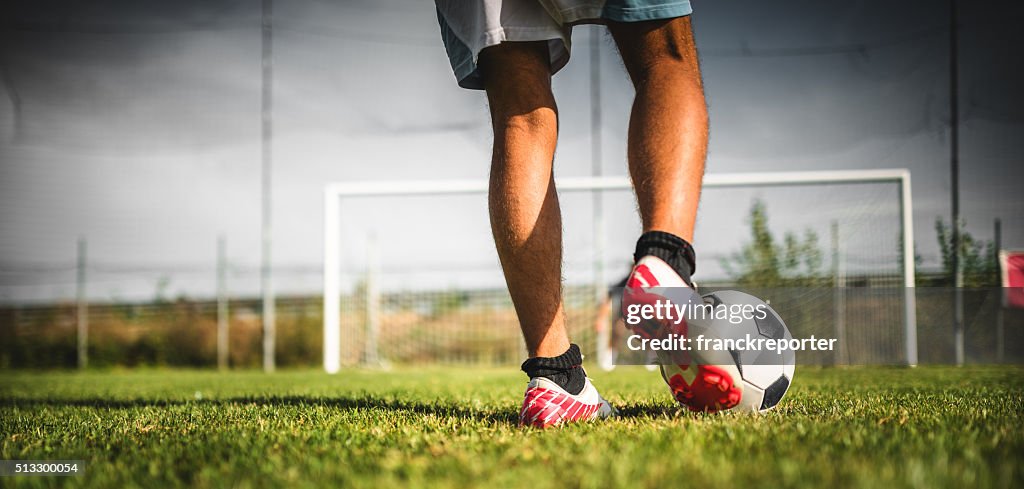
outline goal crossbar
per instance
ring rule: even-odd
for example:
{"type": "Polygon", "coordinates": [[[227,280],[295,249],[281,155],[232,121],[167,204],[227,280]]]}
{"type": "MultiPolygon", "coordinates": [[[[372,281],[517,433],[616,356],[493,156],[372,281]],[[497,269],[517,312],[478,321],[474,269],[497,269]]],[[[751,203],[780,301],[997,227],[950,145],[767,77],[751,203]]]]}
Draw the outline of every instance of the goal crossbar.
{"type": "MultiPolygon", "coordinates": [[[[324,368],[329,374],[340,371],[340,311],[341,239],[339,221],[341,214],[340,198],[365,197],[432,195],[482,194],[488,192],[487,180],[419,180],[405,181],[334,182],[324,185],[324,245],[323,268],[324,291],[323,300],[324,368]]],[[[916,297],[913,289],[915,284],[913,222],[910,172],[906,169],[872,169],[820,171],[730,173],[708,174],[703,177],[703,188],[845,184],[891,183],[899,185],[900,209],[902,232],[902,259],[905,294],[904,307],[905,364],[917,365],[916,297]]],[[[604,177],[578,177],[556,178],[556,188],[561,192],[612,190],[630,190],[632,186],[628,176],[608,176],[604,177]]]]}

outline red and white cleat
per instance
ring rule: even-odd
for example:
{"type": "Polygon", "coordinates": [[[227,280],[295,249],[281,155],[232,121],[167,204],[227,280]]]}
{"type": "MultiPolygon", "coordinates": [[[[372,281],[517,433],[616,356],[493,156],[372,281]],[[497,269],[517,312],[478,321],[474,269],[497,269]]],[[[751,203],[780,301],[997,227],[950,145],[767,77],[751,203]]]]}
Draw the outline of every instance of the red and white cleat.
{"type": "Polygon", "coordinates": [[[742,397],[742,387],[736,384],[733,379],[739,379],[739,373],[734,365],[681,365],[672,364],[659,366],[663,378],[668,385],[673,396],[678,402],[692,411],[699,412],[716,412],[730,409],[738,405],[742,397]]]}
{"type": "MultiPolygon", "coordinates": [[[[659,258],[652,256],[647,256],[642,258],[635,264],[631,273],[627,280],[623,294],[621,310],[625,313],[631,305],[655,305],[659,302],[668,303],[696,300],[701,299],[688,283],[673,270],[669,265],[659,258]]],[[[638,325],[626,325],[636,333],[646,338],[661,338],[668,334],[674,325],[670,321],[644,320],[638,325]]],[[[685,330],[685,322],[681,325],[685,330]]]]}
{"type": "MultiPolygon", "coordinates": [[[[661,259],[653,256],[647,256],[642,258],[635,264],[624,289],[621,309],[624,315],[633,306],[681,303],[686,302],[702,302],[701,298],[685,280],[670,266],[661,259]]],[[[664,338],[670,333],[686,335],[686,321],[677,323],[670,320],[649,319],[634,325],[626,324],[633,332],[646,338],[664,338]]]]}
{"type": "MultiPolygon", "coordinates": [[[[675,399],[692,411],[713,412],[730,409],[738,404],[742,396],[742,386],[739,382],[740,372],[728,352],[699,351],[669,353],[658,351],[661,374],[675,399]]],[[[623,310],[627,310],[629,304],[679,303],[689,301],[703,303],[702,299],[684,279],[670,266],[658,257],[644,256],[636,263],[623,295],[623,310]]],[[[648,338],[662,338],[670,334],[688,335],[687,321],[664,321],[650,320],[631,327],[635,333],[648,338]]]]}
{"type": "Polygon", "coordinates": [[[531,379],[527,387],[523,404],[520,412],[519,425],[540,428],[548,428],[570,422],[581,422],[615,416],[615,410],[601,397],[588,378],[583,389],[578,395],[571,395],[554,382],[544,377],[536,377],[531,379]]]}

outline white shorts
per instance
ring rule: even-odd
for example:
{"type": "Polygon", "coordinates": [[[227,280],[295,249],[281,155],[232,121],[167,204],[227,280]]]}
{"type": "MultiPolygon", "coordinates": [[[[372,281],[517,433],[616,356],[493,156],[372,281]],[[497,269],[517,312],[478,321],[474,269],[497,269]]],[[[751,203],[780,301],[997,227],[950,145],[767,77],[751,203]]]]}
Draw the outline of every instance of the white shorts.
{"type": "Polygon", "coordinates": [[[577,24],[615,22],[633,22],[674,18],[689,15],[692,11],[690,0],[435,0],[442,37],[451,65],[459,85],[464,88],[483,89],[483,82],[477,66],[478,55],[484,48],[506,42],[547,41],[552,75],[568,63],[571,47],[571,27],[577,24]]]}

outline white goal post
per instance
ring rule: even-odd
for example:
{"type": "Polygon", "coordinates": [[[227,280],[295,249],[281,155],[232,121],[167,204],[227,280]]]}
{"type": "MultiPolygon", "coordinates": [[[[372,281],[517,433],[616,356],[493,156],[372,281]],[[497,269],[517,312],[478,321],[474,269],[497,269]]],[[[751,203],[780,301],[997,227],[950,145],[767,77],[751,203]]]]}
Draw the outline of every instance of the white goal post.
{"type": "MultiPolygon", "coordinates": [[[[417,181],[385,181],[329,183],[324,188],[323,335],[324,371],[334,374],[341,369],[341,320],[340,316],[341,274],[341,199],[355,197],[479,194],[487,193],[488,184],[487,180],[448,180],[440,181],[421,180],[417,181]]],[[[912,366],[917,364],[917,333],[914,259],[914,243],[910,171],[906,169],[879,169],[875,170],[855,170],[706,174],[703,180],[703,188],[848,184],[891,183],[899,185],[904,293],[903,317],[905,363],[912,366]]],[[[555,179],[558,192],[600,191],[605,190],[628,190],[633,187],[627,176],[613,177],[576,177],[555,179]]]]}

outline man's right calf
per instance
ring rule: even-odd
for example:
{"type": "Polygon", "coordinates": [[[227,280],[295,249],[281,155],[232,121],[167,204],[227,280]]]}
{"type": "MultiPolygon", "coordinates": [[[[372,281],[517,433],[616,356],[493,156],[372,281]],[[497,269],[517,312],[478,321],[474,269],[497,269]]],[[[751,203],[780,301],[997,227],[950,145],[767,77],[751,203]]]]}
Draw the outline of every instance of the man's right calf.
{"type": "Polygon", "coordinates": [[[636,91],[629,124],[628,157],[630,174],[633,180],[644,231],[665,231],[692,242],[706,154],[708,131],[707,112],[696,49],[688,16],[669,20],[628,23],[613,23],[609,26],[636,91]]]}

